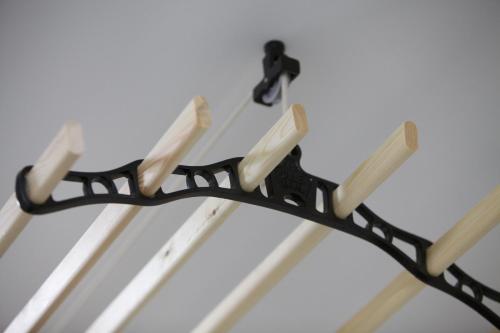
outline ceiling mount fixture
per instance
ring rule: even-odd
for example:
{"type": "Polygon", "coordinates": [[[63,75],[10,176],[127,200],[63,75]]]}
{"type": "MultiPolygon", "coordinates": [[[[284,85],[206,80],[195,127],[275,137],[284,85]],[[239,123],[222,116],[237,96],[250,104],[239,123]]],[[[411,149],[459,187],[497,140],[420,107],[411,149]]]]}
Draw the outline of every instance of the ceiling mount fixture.
{"type": "Polygon", "coordinates": [[[255,103],[261,104],[267,106],[271,106],[280,102],[281,98],[280,91],[280,78],[284,75],[286,75],[290,83],[300,74],[300,64],[298,60],[287,56],[285,53],[285,45],[282,41],[276,40],[271,40],[265,44],[264,48],[265,56],[262,61],[263,66],[264,77],[253,90],[253,99],[255,103]]]}

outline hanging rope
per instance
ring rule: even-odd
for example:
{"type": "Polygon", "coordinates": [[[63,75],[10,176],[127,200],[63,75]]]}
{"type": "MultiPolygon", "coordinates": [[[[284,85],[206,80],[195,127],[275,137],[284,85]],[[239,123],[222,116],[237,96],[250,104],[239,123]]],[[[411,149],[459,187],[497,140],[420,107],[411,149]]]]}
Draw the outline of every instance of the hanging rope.
{"type": "Polygon", "coordinates": [[[280,76],[281,89],[280,90],[281,96],[281,100],[282,112],[283,114],[287,111],[288,107],[288,87],[290,82],[289,79],[288,75],[285,73],[280,76]]]}

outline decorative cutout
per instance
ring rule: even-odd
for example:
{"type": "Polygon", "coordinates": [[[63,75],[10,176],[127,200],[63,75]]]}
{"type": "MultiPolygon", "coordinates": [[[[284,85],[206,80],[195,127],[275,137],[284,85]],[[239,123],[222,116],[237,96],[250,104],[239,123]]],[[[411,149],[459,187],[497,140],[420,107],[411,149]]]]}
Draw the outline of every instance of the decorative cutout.
{"type": "Polygon", "coordinates": [[[130,189],[128,185],[128,178],[126,177],[120,177],[112,180],[115,186],[120,193],[126,194],[130,194],[130,189]]]}
{"type": "Polygon", "coordinates": [[[397,248],[403,252],[410,258],[415,262],[417,261],[417,253],[415,248],[416,247],[412,245],[397,238],[393,238],[392,244],[396,246],[397,248]]]}
{"type": "Polygon", "coordinates": [[[93,193],[97,195],[100,194],[108,194],[108,190],[107,189],[102,183],[98,181],[94,181],[93,183],[92,181],[92,189],[93,193]]]}
{"type": "Polygon", "coordinates": [[[267,198],[268,198],[268,194],[267,189],[265,182],[262,182],[259,186],[260,191],[263,196],[267,198]]]}
{"type": "Polygon", "coordinates": [[[186,178],[184,175],[170,174],[165,180],[162,184],[161,187],[161,191],[166,192],[172,191],[176,191],[187,188],[186,187],[186,178]]]}
{"type": "Polygon", "coordinates": [[[200,187],[208,187],[209,185],[208,181],[202,176],[200,175],[195,175],[194,178],[197,186],[200,187]]]}
{"type": "Polygon", "coordinates": [[[358,212],[354,211],[353,214],[353,220],[356,225],[364,229],[369,225],[368,221],[363,218],[358,212]]]}
{"type": "Polygon", "coordinates": [[[378,236],[384,239],[386,238],[386,236],[384,232],[379,228],[374,226],[372,229],[372,232],[378,236]]]}
{"type": "Polygon", "coordinates": [[[451,286],[456,287],[458,284],[458,279],[447,270],[443,273],[445,281],[448,282],[451,286]]]}
{"type": "Polygon", "coordinates": [[[53,192],[52,195],[55,199],[56,200],[64,200],[68,198],[80,196],[83,194],[83,184],[80,183],[70,182],[61,181],[56,187],[53,192]]]}
{"type": "Polygon", "coordinates": [[[290,196],[286,197],[284,197],[284,201],[289,204],[297,207],[301,206],[299,204],[299,203],[290,196]]]}
{"type": "Polygon", "coordinates": [[[321,213],[325,213],[326,211],[325,207],[328,205],[326,203],[327,197],[324,187],[323,189],[323,185],[319,184],[316,189],[316,210],[321,213]]]}
{"type": "Polygon", "coordinates": [[[475,293],[473,291],[470,287],[466,285],[462,285],[462,291],[469,295],[473,297],[475,297],[475,293]]]}
{"type": "Polygon", "coordinates": [[[500,302],[494,300],[488,297],[483,297],[482,302],[487,308],[492,309],[493,312],[496,313],[500,313],[500,302]]]}
{"type": "Polygon", "coordinates": [[[227,171],[223,170],[222,171],[216,172],[214,175],[217,181],[219,187],[228,189],[231,188],[229,173],[227,171]]]}

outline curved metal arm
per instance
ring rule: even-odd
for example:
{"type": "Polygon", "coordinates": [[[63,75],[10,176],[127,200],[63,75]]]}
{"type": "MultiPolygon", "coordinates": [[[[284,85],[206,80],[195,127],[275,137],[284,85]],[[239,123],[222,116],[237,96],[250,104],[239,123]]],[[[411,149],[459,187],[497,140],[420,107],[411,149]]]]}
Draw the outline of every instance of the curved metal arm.
{"type": "Polygon", "coordinates": [[[300,165],[301,149],[297,146],[265,179],[266,188],[264,192],[259,188],[251,192],[244,191],[239,183],[238,164],[242,158],[234,158],[204,166],[178,166],[173,173],[185,177],[186,183],[184,189],[165,193],[161,188],[151,197],[146,196],[140,192],[137,168],[142,160],[135,161],[117,169],[104,172],[80,172],[70,171],[63,181],[82,183],[83,195],[57,201],[51,196],[42,204],[33,203],[27,194],[26,175],[31,167],[25,167],[16,177],[16,195],[22,209],[31,214],[44,214],[84,205],[104,203],[115,203],[148,206],[158,205],[185,198],[201,196],[210,196],[233,200],[269,208],[304,218],[347,233],[370,242],[391,256],[417,278],[428,285],[440,290],[468,305],[498,328],[500,328],[500,316],[490,309],[484,302],[485,298],[500,304],[500,293],[475,280],[453,263],[446,271],[456,279],[456,283],[447,282],[444,274],[433,276],[426,269],[426,251],[432,242],[396,227],[383,220],[362,203],[356,210],[366,222],[364,226],[360,226],[350,214],[345,220],[335,217],[331,195],[338,185],[305,172],[300,165]],[[119,192],[114,181],[124,177],[128,180],[129,194],[119,192]],[[221,186],[216,177],[219,172],[227,173],[230,184],[228,188],[221,186]],[[92,183],[101,183],[109,193],[97,194],[92,189],[92,183]],[[412,258],[402,250],[409,246],[415,249],[416,257],[412,258]],[[195,176],[203,177],[207,183],[204,187],[196,182],[195,176]],[[323,202],[322,208],[316,205],[318,199],[323,202]],[[472,295],[465,291],[467,286],[472,291],[472,295]],[[394,240],[400,240],[396,245],[394,240]]]}

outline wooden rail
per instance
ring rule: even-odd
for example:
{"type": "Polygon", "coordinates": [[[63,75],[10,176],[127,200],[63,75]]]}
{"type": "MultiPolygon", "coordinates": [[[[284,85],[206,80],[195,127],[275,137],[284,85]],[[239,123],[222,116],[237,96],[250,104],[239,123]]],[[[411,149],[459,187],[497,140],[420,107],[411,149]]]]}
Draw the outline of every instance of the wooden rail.
{"type": "MultiPolygon", "coordinates": [[[[43,203],[50,195],[59,182],[66,174],[75,162],[82,155],[84,148],[84,144],[82,130],[79,124],[75,122],[67,122],[61,129],[27,175],[27,180],[29,195],[31,200],[36,203],[43,203]]],[[[8,200],[0,211],[0,257],[1,257],[25,227],[31,218],[31,215],[21,210],[14,193],[8,200]]]]}

